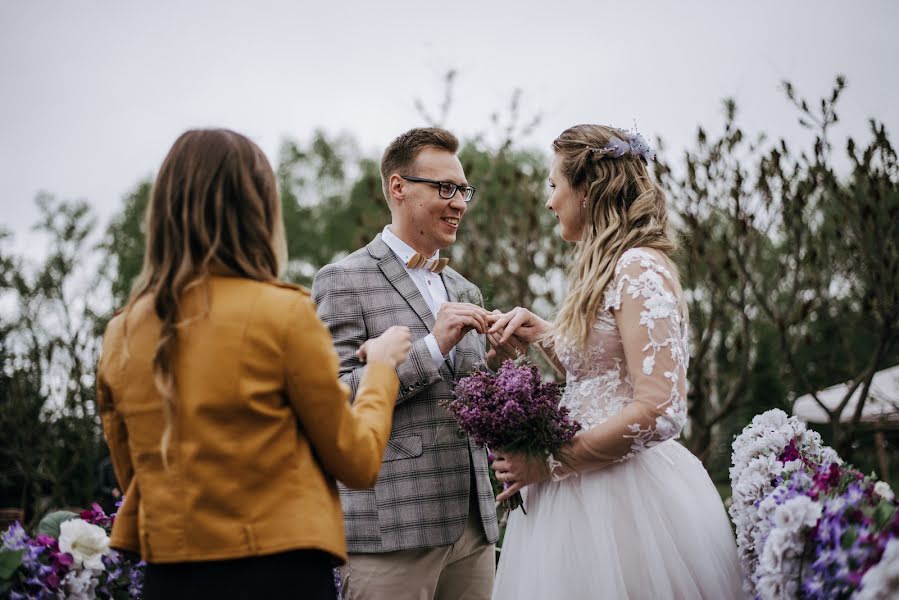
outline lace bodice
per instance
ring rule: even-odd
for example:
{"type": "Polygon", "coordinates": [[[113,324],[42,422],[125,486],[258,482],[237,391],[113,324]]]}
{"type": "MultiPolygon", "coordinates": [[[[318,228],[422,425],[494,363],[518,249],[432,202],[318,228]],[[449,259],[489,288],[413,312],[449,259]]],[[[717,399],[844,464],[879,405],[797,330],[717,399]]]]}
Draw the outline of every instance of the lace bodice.
{"type": "Polygon", "coordinates": [[[587,347],[583,348],[573,340],[556,336],[555,351],[560,362],[567,370],[567,383],[561,402],[583,427],[574,450],[581,456],[571,456],[569,462],[589,461],[594,467],[621,461],[653,445],[678,436],[686,421],[686,374],[688,363],[688,320],[677,279],[663,260],[653,251],[637,248],[625,252],[617,263],[613,280],[605,290],[603,306],[589,335],[587,347]]]}

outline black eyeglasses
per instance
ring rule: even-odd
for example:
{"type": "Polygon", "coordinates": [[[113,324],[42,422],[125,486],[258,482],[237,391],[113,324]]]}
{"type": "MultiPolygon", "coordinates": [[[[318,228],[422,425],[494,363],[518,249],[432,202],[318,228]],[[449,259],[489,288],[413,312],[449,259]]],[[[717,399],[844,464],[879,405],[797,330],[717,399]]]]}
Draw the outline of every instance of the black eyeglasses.
{"type": "Polygon", "coordinates": [[[440,197],[447,200],[451,200],[455,195],[457,191],[461,191],[463,200],[467,203],[471,201],[477,188],[469,185],[460,185],[450,182],[433,180],[424,178],[404,176],[400,176],[405,180],[412,182],[427,183],[438,187],[440,197]]]}

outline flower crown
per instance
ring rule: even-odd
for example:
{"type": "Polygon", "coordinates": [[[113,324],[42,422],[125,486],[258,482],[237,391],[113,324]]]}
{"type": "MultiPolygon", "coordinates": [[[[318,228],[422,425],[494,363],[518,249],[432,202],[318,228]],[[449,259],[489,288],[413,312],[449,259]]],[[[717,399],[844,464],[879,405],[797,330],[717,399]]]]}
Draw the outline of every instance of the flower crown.
{"type": "Polygon", "coordinates": [[[609,142],[602,148],[589,148],[593,153],[614,158],[619,158],[628,154],[639,158],[646,163],[655,158],[655,154],[649,144],[641,134],[637,132],[620,131],[623,135],[624,139],[614,136],[612,136],[609,142]]]}

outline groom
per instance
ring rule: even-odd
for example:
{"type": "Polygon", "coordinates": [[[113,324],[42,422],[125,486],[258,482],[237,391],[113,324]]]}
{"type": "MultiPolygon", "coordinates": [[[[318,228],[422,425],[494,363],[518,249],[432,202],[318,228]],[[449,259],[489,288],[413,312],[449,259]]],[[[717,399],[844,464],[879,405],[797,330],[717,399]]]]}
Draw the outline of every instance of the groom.
{"type": "Polygon", "coordinates": [[[392,216],[391,223],[365,247],[319,271],[312,285],[319,316],[329,326],[341,363],[341,379],[356,391],[364,366],[356,354],[357,348],[393,325],[409,326],[414,341],[408,360],[397,369],[400,385],[391,435],[376,486],[359,492],[340,486],[350,558],[342,573],[345,594],[351,600],[393,600],[398,598],[471,599],[490,598],[495,568],[494,545],[499,533],[485,450],[467,437],[438,402],[452,398],[452,385],[485,361],[485,336],[489,321],[479,289],[451,268],[438,253],[452,244],[475,189],[469,185],[458,157],[458,141],[452,133],[438,128],[412,129],[392,141],[381,160],[382,187],[392,216]]]}

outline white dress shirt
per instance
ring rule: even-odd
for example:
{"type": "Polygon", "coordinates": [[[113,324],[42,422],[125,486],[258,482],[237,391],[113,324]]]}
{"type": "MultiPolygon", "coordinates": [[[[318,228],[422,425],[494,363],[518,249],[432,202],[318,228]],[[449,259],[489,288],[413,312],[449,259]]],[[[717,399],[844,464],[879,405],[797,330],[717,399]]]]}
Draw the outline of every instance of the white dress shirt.
{"type": "MultiPolygon", "coordinates": [[[[416,252],[414,249],[394,234],[388,224],[382,232],[382,239],[401,262],[427,304],[435,318],[442,304],[449,301],[448,294],[442,279],[440,275],[423,268],[409,269],[406,264],[416,252]]],[[[438,369],[445,359],[441,352],[433,333],[425,337],[425,342],[438,369]]],[[[455,351],[453,347],[449,352],[450,363],[454,364],[455,351]]],[[[433,256],[429,259],[439,259],[439,250],[433,256]]]]}

